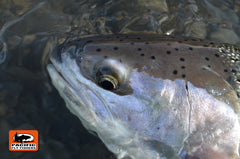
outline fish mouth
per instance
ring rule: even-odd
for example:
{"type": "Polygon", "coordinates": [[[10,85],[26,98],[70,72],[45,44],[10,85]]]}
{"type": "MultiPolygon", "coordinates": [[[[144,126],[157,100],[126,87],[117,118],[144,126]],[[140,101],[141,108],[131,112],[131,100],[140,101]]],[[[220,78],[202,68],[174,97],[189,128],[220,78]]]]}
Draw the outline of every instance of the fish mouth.
{"type": "Polygon", "coordinates": [[[71,52],[67,51],[68,52],[63,52],[59,53],[55,51],[50,58],[50,62],[47,67],[49,74],[53,84],[58,91],[60,95],[64,100],[69,110],[81,120],[84,126],[88,128],[88,124],[97,126],[95,127],[103,126],[103,125],[107,127],[107,123],[102,122],[108,120],[113,121],[113,117],[109,107],[105,100],[101,97],[101,93],[98,91],[105,91],[97,86],[97,85],[83,76],[79,67],[76,61],[76,57],[71,55],[72,49],[71,52]],[[99,115],[96,110],[96,101],[100,105],[98,109],[102,109],[106,112],[106,116],[99,115]],[[93,100],[93,96],[98,97],[93,100]],[[96,88],[100,89],[102,90],[96,90],[96,88]],[[85,123],[83,121],[88,122],[90,123],[85,123]]]}
{"type": "Polygon", "coordinates": [[[54,64],[54,62],[56,61],[52,60],[53,63],[48,65],[47,68],[48,71],[52,80],[52,82],[55,87],[58,91],[60,95],[64,100],[68,109],[69,109],[71,113],[75,115],[80,119],[85,127],[91,123],[90,125],[95,125],[97,121],[96,122],[96,117],[89,108],[88,105],[83,102],[83,101],[87,101],[81,98],[81,96],[77,95],[77,93],[73,86],[62,74],[57,65],[54,64]],[[86,123],[83,122],[84,120],[86,123]]]}

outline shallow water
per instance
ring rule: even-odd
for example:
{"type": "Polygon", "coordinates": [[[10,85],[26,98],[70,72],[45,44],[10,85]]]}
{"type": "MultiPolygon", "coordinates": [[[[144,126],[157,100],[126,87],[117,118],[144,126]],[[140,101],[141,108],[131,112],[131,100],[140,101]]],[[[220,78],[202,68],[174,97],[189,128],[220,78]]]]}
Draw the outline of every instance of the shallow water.
{"type": "Polygon", "coordinates": [[[40,0],[1,0],[0,3],[0,68],[0,158],[9,159],[22,158],[26,159],[31,158],[56,158],[60,159],[83,158],[98,158],[103,159],[114,158],[114,155],[109,152],[97,137],[85,130],[78,119],[67,110],[65,104],[49,81],[45,68],[48,57],[52,50],[57,44],[62,42],[68,37],[92,34],[108,34],[138,32],[146,32],[173,35],[189,36],[216,41],[238,44],[240,43],[239,37],[240,33],[239,23],[240,7],[240,1],[221,0],[217,1],[211,0],[193,1],[195,0],[185,0],[180,1],[176,0],[154,0],[150,1],[144,0],[74,0],[70,1],[58,0],[50,0],[46,1],[40,0]],[[38,152],[8,152],[8,131],[17,129],[35,129],[39,131],[40,137],[40,147],[38,152]]]}

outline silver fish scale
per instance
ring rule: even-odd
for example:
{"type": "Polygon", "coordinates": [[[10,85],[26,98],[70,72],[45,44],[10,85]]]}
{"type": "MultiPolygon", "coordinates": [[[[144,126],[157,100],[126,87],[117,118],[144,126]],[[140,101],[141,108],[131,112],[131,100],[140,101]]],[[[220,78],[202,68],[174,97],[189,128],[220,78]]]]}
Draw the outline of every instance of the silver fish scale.
{"type": "Polygon", "coordinates": [[[230,68],[233,75],[233,80],[235,87],[235,89],[238,95],[239,98],[240,96],[240,65],[239,56],[240,58],[239,48],[232,46],[223,45],[223,46],[219,48],[219,52],[220,52],[222,57],[224,57],[224,61],[223,62],[230,68]]]}

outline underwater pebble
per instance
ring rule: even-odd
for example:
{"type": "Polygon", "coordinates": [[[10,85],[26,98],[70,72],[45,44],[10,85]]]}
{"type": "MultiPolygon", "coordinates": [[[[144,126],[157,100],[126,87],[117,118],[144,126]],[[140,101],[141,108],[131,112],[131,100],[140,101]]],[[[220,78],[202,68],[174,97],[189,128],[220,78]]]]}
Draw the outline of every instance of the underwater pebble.
{"type": "Polygon", "coordinates": [[[34,34],[32,35],[28,35],[24,36],[23,40],[23,44],[26,45],[30,44],[36,39],[36,35],[34,34]]]}
{"type": "Polygon", "coordinates": [[[168,10],[168,6],[166,1],[164,0],[153,0],[149,1],[143,0],[137,0],[137,4],[144,7],[153,9],[154,10],[162,11],[167,12],[168,10]]]}
{"type": "Polygon", "coordinates": [[[215,24],[224,22],[232,24],[238,24],[239,20],[239,18],[237,14],[231,10],[224,10],[221,8],[217,6],[212,2],[208,0],[209,1],[205,1],[204,0],[205,4],[201,6],[205,8],[201,8],[204,9],[205,11],[208,15],[208,17],[203,17],[209,22],[215,24]]]}
{"type": "Polygon", "coordinates": [[[200,21],[196,22],[192,24],[188,27],[186,33],[187,31],[186,36],[197,37],[195,38],[205,39],[206,35],[207,37],[207,32],[206,28],[207,26],[204,22],[200,21]]]}
{"type": "Polygon", "coordinates": [[[211,40],[213,40],[227,43],[234,44],[239,43],[240,41],[239,37],[237,35],[234,31],[228,29],[222,28],[217,29],[214,33],[213,31],[210,36],[211,40]]]}
{"type": "Polygon", "coordinates": [[[145,15],[144,17],[136,18],[129,26],[125,27],[130,30],[129,31],[133,32],[135,31],[139,32],[137,31],[154,32],[157,28],[157,23],[156,19],[152,16],[149,16],[145,15]]]}
{"type": "Polygon", "coordinates": [[[33,7],[34,7],[35,3],[40,0],[35,1],[29,0],[12,0],[12,2],[14,5],[16,9],[15,8],[15,13],[16,11],[17,15],[21,15],[25,13],[33,7]]]}

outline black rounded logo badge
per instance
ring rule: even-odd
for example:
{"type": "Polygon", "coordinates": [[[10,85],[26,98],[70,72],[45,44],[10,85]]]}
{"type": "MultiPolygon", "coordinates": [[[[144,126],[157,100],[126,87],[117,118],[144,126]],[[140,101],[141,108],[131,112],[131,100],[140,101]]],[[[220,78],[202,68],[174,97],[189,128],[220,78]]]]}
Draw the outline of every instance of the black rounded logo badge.
{"type": "Polygon", "coordinates": [[[18,134],[16,133],[13,138],[15,142],[22,142],[20,143],[27,142],[33,142],[34,138],[32,135],[24,133],[18,134]]]}

